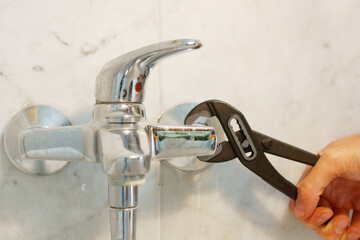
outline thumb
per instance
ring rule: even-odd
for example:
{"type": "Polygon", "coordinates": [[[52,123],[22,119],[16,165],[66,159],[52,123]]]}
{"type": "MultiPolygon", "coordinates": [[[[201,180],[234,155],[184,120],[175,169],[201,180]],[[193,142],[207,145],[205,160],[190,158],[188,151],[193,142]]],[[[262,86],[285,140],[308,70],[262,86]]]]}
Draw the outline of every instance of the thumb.
{"type": "Polygon", "coordinates": [[[316,165],[312,169],[309,173],[303,180],[299,182],[298,187],[298,196],[296,201],[295,214],[298,219],[305,219],[309,217],[313,213],[319,202],[320,198],[325,189],[328,185],[336,176],[335,167],[327,163],[324,158],[320,158],[316,165]]]}

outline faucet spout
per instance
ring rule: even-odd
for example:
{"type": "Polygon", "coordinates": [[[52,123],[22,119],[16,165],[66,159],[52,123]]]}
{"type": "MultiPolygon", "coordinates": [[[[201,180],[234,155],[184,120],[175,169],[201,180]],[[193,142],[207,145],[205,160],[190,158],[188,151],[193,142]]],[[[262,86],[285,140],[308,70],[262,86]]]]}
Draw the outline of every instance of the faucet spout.
{"type": "Polygon", "coordinates": [[[191,39],[181,39],[150,45],[128,53],[112,60],[106,64],[104,66],[97,77],[96,90],[95,96],[98,102],[107,103],[125,102],[140,103],[144,101],[145,85],[147,77],[158,61],[175,54],[197,49],[201,47],[200,41],[191,39]]]}

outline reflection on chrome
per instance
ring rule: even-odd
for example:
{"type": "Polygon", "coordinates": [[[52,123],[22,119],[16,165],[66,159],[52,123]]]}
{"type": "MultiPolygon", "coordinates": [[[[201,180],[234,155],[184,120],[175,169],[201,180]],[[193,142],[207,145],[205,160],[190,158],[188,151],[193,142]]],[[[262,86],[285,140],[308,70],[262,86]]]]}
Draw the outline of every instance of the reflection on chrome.
{"type": "Polygon", "coordinates": [[[165,159],[183,156],[194,156],[209,155],[215,152],[216,140],[214,129],[210,127],[176,126],[160,126],[149,124],[145,117],[143,101],[145,82],[151,71],[159,60],[175,54],[199,48],[201,44],[198,40],[182,39],[152,45],[133,51],[115,59],[106,64],[98,75],[97,79],[93,119],[87,125],[71,126],[65,117],[60,121],[58,116],[64,116],[58,111],[46,106],[31,106],[18,113],[9,123],[4,135],[5,150],[10,160],[20,169],[27,173],[38,174],[52,173],[50,161],[37,161],[41,160],[62,160],[56,169],[61,169],[67,161],[87,161],[100,163],[108,176],[109,192],[109,202],[111,226],[111,238],[115,240],[136,239],[137,186],[144,183],[146,173],[150,170],[150,159],[165,159]]]}

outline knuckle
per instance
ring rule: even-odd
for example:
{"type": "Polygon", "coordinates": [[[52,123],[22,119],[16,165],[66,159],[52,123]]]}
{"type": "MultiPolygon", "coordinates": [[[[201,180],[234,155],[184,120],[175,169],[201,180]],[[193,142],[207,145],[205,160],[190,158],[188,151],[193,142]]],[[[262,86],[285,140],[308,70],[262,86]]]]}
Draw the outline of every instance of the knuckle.
{"type": "Polygon", "coordinates": [[[327,150],[323,152],[319,161],[322,161],[323,163],[328,162],[326,163],[331,163],[336,162],[338,152],[337,151],[327,150]]]}
{"type": "Polygon", "coordinates": [[[306,178],[302,180],[298,186],[298,189],[299,195],[304,196],[308,195],[312,193],[315,186],[314,185],[308,178],[306,178]]]}

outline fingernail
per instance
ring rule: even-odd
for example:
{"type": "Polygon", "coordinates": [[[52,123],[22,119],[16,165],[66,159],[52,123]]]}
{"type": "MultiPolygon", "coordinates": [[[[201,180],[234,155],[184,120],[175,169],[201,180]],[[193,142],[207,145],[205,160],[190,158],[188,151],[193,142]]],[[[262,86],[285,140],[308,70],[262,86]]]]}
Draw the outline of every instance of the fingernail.
{"type": "Polygon", "coordinates": [[[337,221],[335,228],[335,231],[339,233],[343,232],[346,228],[348,225],[348,220],[344,219],[339,219],[341,220],[337,221]]]}
{"type": "Polygon", "coordinates": [[[300,218],[304,216],[305,214],[305,208],[297,204],[295,208],[295,214],[297,218],[300,218]]]}
{"type": "Polygon", "coordinates": [[[347,240],[356,240],[360,239],[360,235],[358,235],[358,234],[354,232],[350,232],[350,233],[347,238],[347,240]]]}
{"type": "Polygon", "coordinates": [[[323,223],[325,222],[332,217],[333,214],[331,212],[327,212],[322,214],[321,214],[318,220],[319,223],[323,223]]]}

